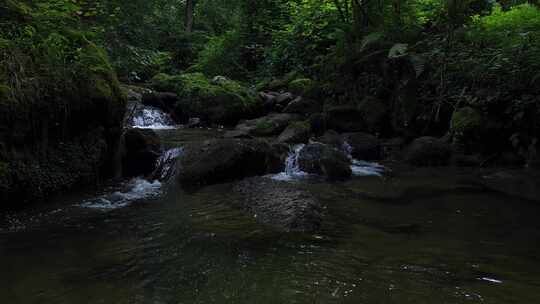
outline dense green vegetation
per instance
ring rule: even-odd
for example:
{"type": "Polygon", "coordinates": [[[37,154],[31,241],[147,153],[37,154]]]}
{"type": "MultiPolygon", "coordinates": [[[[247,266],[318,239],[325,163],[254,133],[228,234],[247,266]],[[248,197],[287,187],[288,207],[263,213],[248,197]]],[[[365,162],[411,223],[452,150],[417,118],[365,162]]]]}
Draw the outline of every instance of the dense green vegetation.
{"type": "Polygon", "coordinates": [[[125,102],[115,72],[108,59],[106,51],[92,40],[95,34],[82,28],[77,11],[78,7],[70,1],[7,1],[0,3],[0,92],[0,177],[1,183],[0,196],[3,202],[9,202],[8,198],[15,197],[21,201],[32,200],[88,182],[93,183],[101,174],[111,173],[112,152],[121,130],[121,123],[125,109],[125,102]]]}
{"type": "MultiPolygon", "coordinates": [[[[369,1],[347,0],[98,0],[8,0],[0,2],[0,65],[1,141],[0,175],[7,186],[25,179],[10,160],[16,159],[25,165],[50,157],[60,144],[76,143],[77,148],[90,138],[104,139],[110,148],[119,132],[125,101],[118,82],[153,84],[156,89],[171,91],[179,94],[183,115],[203,117],[219,124],[233,124],[239,120],[254,116],[262,108],[255,91],[289,91],[324,103],[324,113],[357,113],[367,132],[386,138],[403,137],[409,140],[425,135],[444,136],[460,151],[488,156],[508,150],[526,161],[536,149],[540,126],[540,10],[537,2],[466,0],[385,0],[369,1]],[[214,76],[226,76],[216,82],[214,76]]],[[[87,167],[101,166],[104,162],[99,158],[87,167]]]]}

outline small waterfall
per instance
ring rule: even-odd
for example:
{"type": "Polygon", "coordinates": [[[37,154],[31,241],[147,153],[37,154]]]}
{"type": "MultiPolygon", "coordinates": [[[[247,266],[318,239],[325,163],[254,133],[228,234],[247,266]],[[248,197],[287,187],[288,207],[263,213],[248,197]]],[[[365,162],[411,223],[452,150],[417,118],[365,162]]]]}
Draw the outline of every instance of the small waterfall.
{"type": "Polygon", "coordinates": [[[183,148],[176,148],[168,150],[160,156],[156,163],[156,168],[149,181],[139,176],[122,185],[120,190],[104,194],[92,199],[86,200],[78,206],[85,208],[96,209],[106,211],[125,207],[136,201],[144,199],[151,199],[159,196],[163,194],[162,185],[162,181],[168,181],[174,174],[176,166],[175,167],[176,160],[183,154],[183,148]]]}
{"type": "Polygon", "coordinates": [[[157,108],[146,106],[137,106],[134,111],[132,115],[130,123],[132,127],[137,128],[160,129],[171,129],[175,127],[174,122],[168,114],[157,108]]]}
{"type": "Polygon", "coordinates": [[[141,178],[135,178],[123,185],[123,189],[112,193],[104,194],[98,197],[84,201],[80,206],[84,208],[96,209],[106,211],[126,207],[136,200],[155,198],[161,194],[161,183],[156,180],[151,182],[141,178]]]}
{"type": "Polygon", "coordinates": [[[352,155],[353,148],[348,142],[344,141],[342,148],[343,151],[351,161],[351,171],[354,176],[382,176],[385,170],[385,167],[377,163],[354,159],[352,155]]]}
{"type": "Polygon", "coordinates": [[[153,174],[152,173],[153,178],[162,181],[167,181],[173,176],[175,172],[175,168],[176,160],[183,154],[184,150],[180,147],[181,148],[174,148],[168,150],[159,157],[156,164],[156,168],[153,174]]]}
{"type": "Polygon", "coordinates": [[[285,164],[285,171],[271,176],[272,179],[284,181],[289,181],[298,178],[306,177],[309,174],[299,169],[299,164],[298,159],[300,151],[305,147],[305,144],[299,144],[293,146],[290,151],[286,159],[285,164]]]}

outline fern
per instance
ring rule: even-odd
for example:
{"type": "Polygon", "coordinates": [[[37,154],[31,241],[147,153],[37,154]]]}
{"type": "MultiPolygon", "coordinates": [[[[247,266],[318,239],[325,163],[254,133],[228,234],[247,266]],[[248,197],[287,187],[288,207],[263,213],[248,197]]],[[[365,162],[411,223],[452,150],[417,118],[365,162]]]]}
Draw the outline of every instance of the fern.
{"type": "Polygon", "coordinates": [[[360,49],[361,52],[365,50],[372,45],[379,42],[384,36],[384,34],[380,32],[374,32],[365,36],[361,42],[360,49]]]}
{"type": "Polygon", "coordinates": [[[408,55],[408,44],[396,43],[390,49],[388,53],[388,58],[391,59],[399,58],[408,55]]]}
{"type": "Polygon", "coordinates": [[[409,61],[413,67],[415,71],[417,79],[425,70],[426,64],[426,61],[421,57],[417,55],[409,55],[409,61]]]}

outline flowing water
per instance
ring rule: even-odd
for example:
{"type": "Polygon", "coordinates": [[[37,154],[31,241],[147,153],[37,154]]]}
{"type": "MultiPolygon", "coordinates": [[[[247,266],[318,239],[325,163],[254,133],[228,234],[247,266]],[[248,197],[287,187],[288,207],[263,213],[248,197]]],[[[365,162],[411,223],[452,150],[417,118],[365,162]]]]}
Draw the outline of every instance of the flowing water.
{"type": "MultiPolygon", "coordinates": [[[[231,184],[211,186],[194,193],[185,193],[174,185],[137,179],[94,192],[73,194],[21,211],[0,213],[0,301],[7,304],[30,303],[111,303],[387,303],[495,303],[537,303],[540,295],[540,203],[495,192],[480,186],[486,173],[472,170],[447,168],[413,169],[387,164],[385,168],[377,164],[358,162],[354,165],[371,174],[358,174],[348,182],[328,183],[318,179],[298,178],[294,157],[300,147],[291,150],[286,180],[311,191],[325,207],[322,229],[315,233],[280,233],[256,223],[252,216],[232,207],[231,184]]],[[[159,130],[167,149],[179,147],[189,141],[215,137],[220,131],[208,130],[159,130]]],[[[170,150],[168,158],[181,155],[181,150],[170,150]]]]}
{"type": "Polygon", "coordinates": [[[137,103],[132,110],[132,114],[128,123],[131,127],[145,129],[175,129],[174,123],[172,119],[168,114],[157,108],[152,107],[148,106],[143,106],[137,103]]]}

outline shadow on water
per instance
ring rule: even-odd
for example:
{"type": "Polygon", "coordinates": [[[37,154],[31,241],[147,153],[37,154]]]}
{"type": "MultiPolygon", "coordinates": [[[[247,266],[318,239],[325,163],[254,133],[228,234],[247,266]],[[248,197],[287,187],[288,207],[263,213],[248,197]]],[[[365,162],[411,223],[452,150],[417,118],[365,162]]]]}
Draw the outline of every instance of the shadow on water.
{"type": "MultiPolygon", "coordinates": [[[[159,195],[141,196],[118,209],[87,208],[83,202],[115,192],[130,193],[127,189],[109,189],[102,194],[89,194],[59,199],[45,209],[0,215],[0,299],[6,303],[337,303],[536,303],[540,289],[540,223],[537,219],[540,204],[486,190],[472,172],[439,168],[404,171],[394,170],[391,177],[358,177],[343,183],[326,183],[316,179],[294,181],[316,195],[325,207],[322,229],[314,234],[280,233],[256,223],[254,218],[234,207],[235,196],[231,194],[231,184],[211,186],[189,194],[175,187],[163,189],[159,195]]],[[[167,135],[169,147],[203,137],[212,138],[214,131],[189,130],[184,133],[162,130],[174,134],[167,135]]]]}

